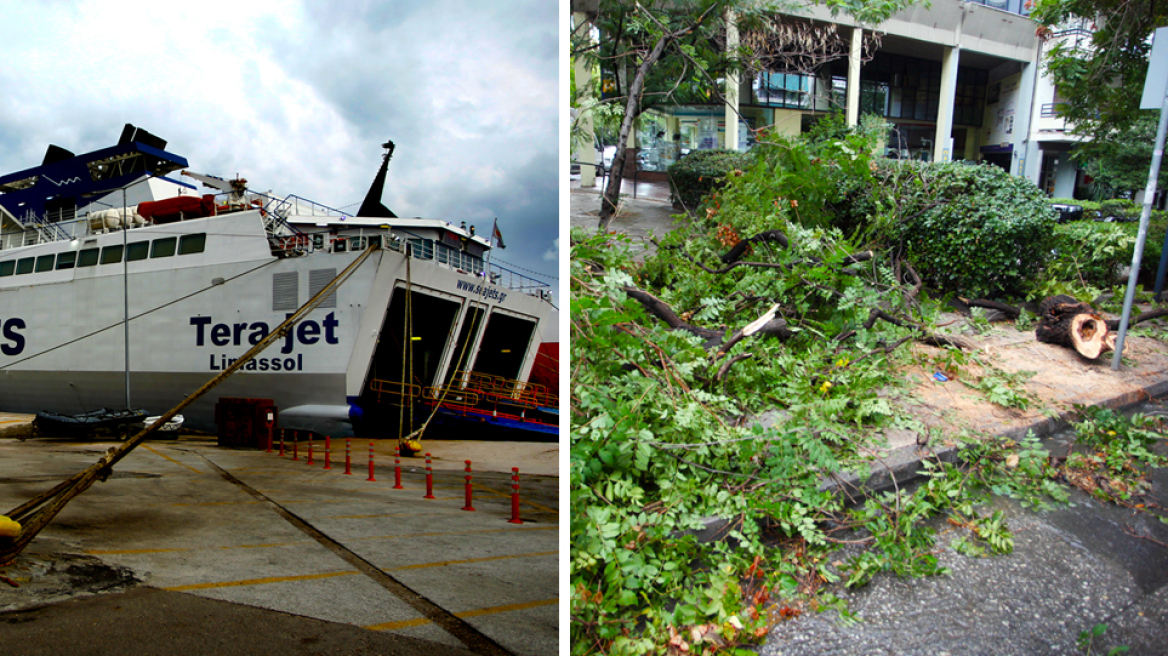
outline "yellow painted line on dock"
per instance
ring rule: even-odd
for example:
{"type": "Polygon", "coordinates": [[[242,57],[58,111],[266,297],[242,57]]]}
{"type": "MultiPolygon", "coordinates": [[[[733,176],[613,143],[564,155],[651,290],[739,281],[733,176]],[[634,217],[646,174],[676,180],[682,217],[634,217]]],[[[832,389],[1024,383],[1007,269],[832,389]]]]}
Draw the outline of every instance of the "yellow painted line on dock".
{"type": "Polygon", "coordinates": [[[82,552],[91,555],[117,555],[140,554],[165,553],[190,551],[190,548],[149,548],[147,549],[106,550],[98,549],[85,550],[82,552]]]}
{"type": "Polygon", "coordinates": [[[232,505],[255,504],[261,503],[260,501],[252,500],[243,500],[239,501],[229,501],[207,502],[179,502],[168,504],[172,506],[213,506],[232,505]]]}
{"type": "Polygon", "coordinates": [[[143,443],[141,446],[151,452],[175,464],[186,468],[197,474],[203,474],[203,472],[178,461],[158,451],[147,444],[143,443]]]}
{"type": "Polygon", "coordinates": [[[162,588],[168,591],[181,591],[224,588],[229,587],[245,586],[319,579],[360,574],[360,572],[353,570],[306,575],[277,577],[272,577],[212,583],[192,584],[162,588]]]}
{"type": "Polygon", "coordinates": [[[486,533],[540,530],[558,530],[558,526],[542,526],[538,527],[511,528],[489,529],[477,529],[462,531],[436,532],[422,533],[410,533],[391,535],[354,537],[353,540],[373,540],[424,537],[462,535],[486,533]]]}
{"type": "Polygon", "coordinates": [[[464,511],[458,510],[434,510],[436,511],[420,513],[414,512],[387,513],[356,515],[331,516],[322,519],[357,519],[414,516],[451,515],[456,514],[460,514],[464,511]]]}
{"type": "Polygon", "coordinates": [[[557,605],[559,602],[559,598],[531,602],[511,604],[456,613],[455,615],[460,618],[465,618],[526,609],[549,605],[557,605]]]}
{"type": "MultiPolygon", "coordinates": [[[[505,612],[509,612],[550,605],[558,605],[559,598],[529,602],[503,605],[460,612],[453,615],[462,619],[505,612]]],[[[382,631],[393,631],[427,624],[432,621],[427,618],[418,618],[411,620],[389,622],[362,627],[369,630],[382,631]]]]}
{"type": "MultiPolygon", "coordinates": [[[[543,505],[524,499],[521,493],[520,498],[520,503],[528,505],[538,510],[554,514],[558,514],[558,510],[553,509],[543,505]]],[[[512,494],[500,492],[491,488],[472,482],[472,487],[500,496],[510,498],[512,494]]]]}
{"type": "Polygon", "coordinates": [[[271,548],[300,545],[309,543],[311,541],[303,541],[276,543],[235,545],[200,547],[132,549],[118,550],[105,550],[101,549],[85,550],[84,553],[92,555],[124,555],[196,551],[204,549],[217,549],[221,550],[236,549],[252,549],[271,548]]]}
{"type": "Polygon", "coordinates": [[[476,563],[519,558],[538,557],[558,554],[558,551],[550,551],[548,552],[538,552],[522,554],[517,554],[458,560],[453,560],[430,563],[422,563],[411,565],[400,566],[386,569],[383,571],[399,571],[444,566],[476,563]]]}

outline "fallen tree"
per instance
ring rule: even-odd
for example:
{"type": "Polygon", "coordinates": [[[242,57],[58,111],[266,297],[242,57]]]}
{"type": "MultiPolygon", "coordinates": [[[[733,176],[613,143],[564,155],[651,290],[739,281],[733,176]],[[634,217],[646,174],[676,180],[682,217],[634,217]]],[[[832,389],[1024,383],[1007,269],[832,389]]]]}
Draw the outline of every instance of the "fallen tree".
{"type": "Polygon", "coordinates": [[[1110,331],[1108,323],[1092,306],[1065,295],[1059,295],[1045,299],[1041,304],[1039,323],[1036,329],[1036,338],[1039,342],[1055,344],[1072,348],[1087,359],[1097,359],[1101,354],[1114,349],[1116,335],[1110,331]]]}

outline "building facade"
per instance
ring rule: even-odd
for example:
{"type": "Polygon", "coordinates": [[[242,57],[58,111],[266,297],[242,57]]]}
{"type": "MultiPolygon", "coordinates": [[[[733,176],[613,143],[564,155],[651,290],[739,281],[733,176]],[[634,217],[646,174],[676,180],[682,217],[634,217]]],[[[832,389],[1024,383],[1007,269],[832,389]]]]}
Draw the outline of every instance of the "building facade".
{"type": "MultiPolygon", "coordinates": [[[[750,147],[757,128],[790,135],[806,131],[820,115],[842,111],[851,125],[863,114],[879,115],[891,125],[884,152],[889,157],[936,161],[961,160],[992,163],[1029,179],[1053,197],[1072,197],[1085,181],[1068,154],[1074,143],[1057,111],[1057,91],[1042,74],[1040,62],[1047,38],[1084,39],[1083,29],[1042,35],[1022,0],[933,0],[930,7],[912,6],[872,30],[817,6],[797,15],[782,15],[778,19],[792,30],[814,35],[829,54],[814,66],[783,66],[784,57],[773,57],[767,69],[726,80],[726,103],[671,106],[646,112],[627,147],[636,149],[638,171],[662,171],[690,150],[719,147],[744,150],[750,147]]],[[[585,11],[575,14],[577,26],[588,19],[585,11]]],[[[726,42],[735,44],[739,36],[730,31],[726,42]]],[[[573,3],[573,9],[586,9],[586,3],[573,3]]]]}

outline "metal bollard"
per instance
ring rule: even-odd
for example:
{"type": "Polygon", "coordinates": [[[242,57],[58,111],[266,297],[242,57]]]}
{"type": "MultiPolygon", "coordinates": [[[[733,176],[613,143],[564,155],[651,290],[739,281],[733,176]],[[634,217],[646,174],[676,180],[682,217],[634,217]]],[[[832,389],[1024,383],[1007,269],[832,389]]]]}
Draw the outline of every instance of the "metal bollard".
{"type": "Polygon", "coordinates": [[[472,464],[470,460],[465,460],[465,505],[461,510],[468,511],[475,511],[472,504],[472,488],[471,479],[472,481],[471,464],[472,464]]]}
{"type": "Polygon", "coordinates": [[[524,522],[520,519],[519,508],[519,479],[518,475],[519,469],[516,467],[512,467],[512,484],[512,516],[508,523],[521,524],[524,522]]]}
{"type": "Polygon", "coordinates": [[[313,453],[313,445],[311,437],[308,441],[308,455],[307,459],[306,464],[310,465],[314,464],[313,453]]]}
{"type": "Polygon", "coordinates": [[[299,461],[298,452],[298,431],[293,431],[293,461],[299,461]]]}
{"type": "Polygon", "coordinates": [[[323,469],[328,470],[332,470],[331,463],[331,436],[326,436],[325,445],[326,450],[325,455],[325,463],[323,469]]]}
{"type": "Polygon", "coordinates": [[[425,453],[426,461],[426,495],[422,498],[429,499],[435,499],[433,492],[432,470],[431,465],[431,453],[425,453]]]}
{"type": "Polygon", "coordinates": [[[285,429],[281,429],[280,444],[279,456],[282,457],[285,455],[284,430],[285,429]]]}
{"type": "Polygon", "coordinates": [[[346,441],[345,464],[345,470],[344,474],[351,475],[351,438],[347,438],[346,441]]]}

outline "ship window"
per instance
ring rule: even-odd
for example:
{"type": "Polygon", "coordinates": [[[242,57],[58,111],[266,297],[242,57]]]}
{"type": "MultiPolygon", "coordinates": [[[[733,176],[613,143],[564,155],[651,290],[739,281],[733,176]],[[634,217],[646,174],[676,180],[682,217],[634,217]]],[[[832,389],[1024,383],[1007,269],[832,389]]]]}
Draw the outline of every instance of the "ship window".
{"type": "Polygon", "coordinates": [[[17,275],[20,275],[32,273],[34,266],[34,258],[25,258],[18,260],[16,270],[17,275]]]}
{"type": "Polygon", "coordinates": [[[13,275],[15,270],[15,260],[7,260],[9,261],[0,262],[0,277],[13,275]]]}
{"type": "Polygon", "coordinates": [[[122,261],[123,253],[123,247],[121,244],[104,247],[101,252],[101,264],[107,264],[118,263],[122,261]]]}
{"type": "Polygon", "coordinates": [[[78,255],[77,264],[78,267],[91,267],[96,265],[99,260],[99,254],[100,252],[98,248],[88,248],[80,251],[78,255]]]}
{"type": "Polygon", "coordinates": [[[178,250],[179,255],[191,254],[204,252],[206,240],[206,233],[200,233],[198,234],[185,235],[180,238],[178,250]]]}
{"type": "Polygon", "coordinates": [[[44,272],[53,270],[56,255],[44,255],[36,258],[35,269],[36,272],[44,272]]]}
{"type": "Polygon", "coordinates": [[[176,236],[171,238],[157,239],[152,242],[150,257],[154,258],[169,257],[174,255],[176,250],[177,240],[176,236]]]}
{"type": "Polygon", "coordinates": [[[74,268],[76,261],[77,253],[73,251],[64,251],[58,255],[56,266],[56,270],[69,269],[74,268]]]}
{"type": "Polygon", "coordinates": [[[127,261],[136,261],[146,259],[149,252],[149,241],[140,241],[138,242],[130,243],[127,248],[127,261]]]}

